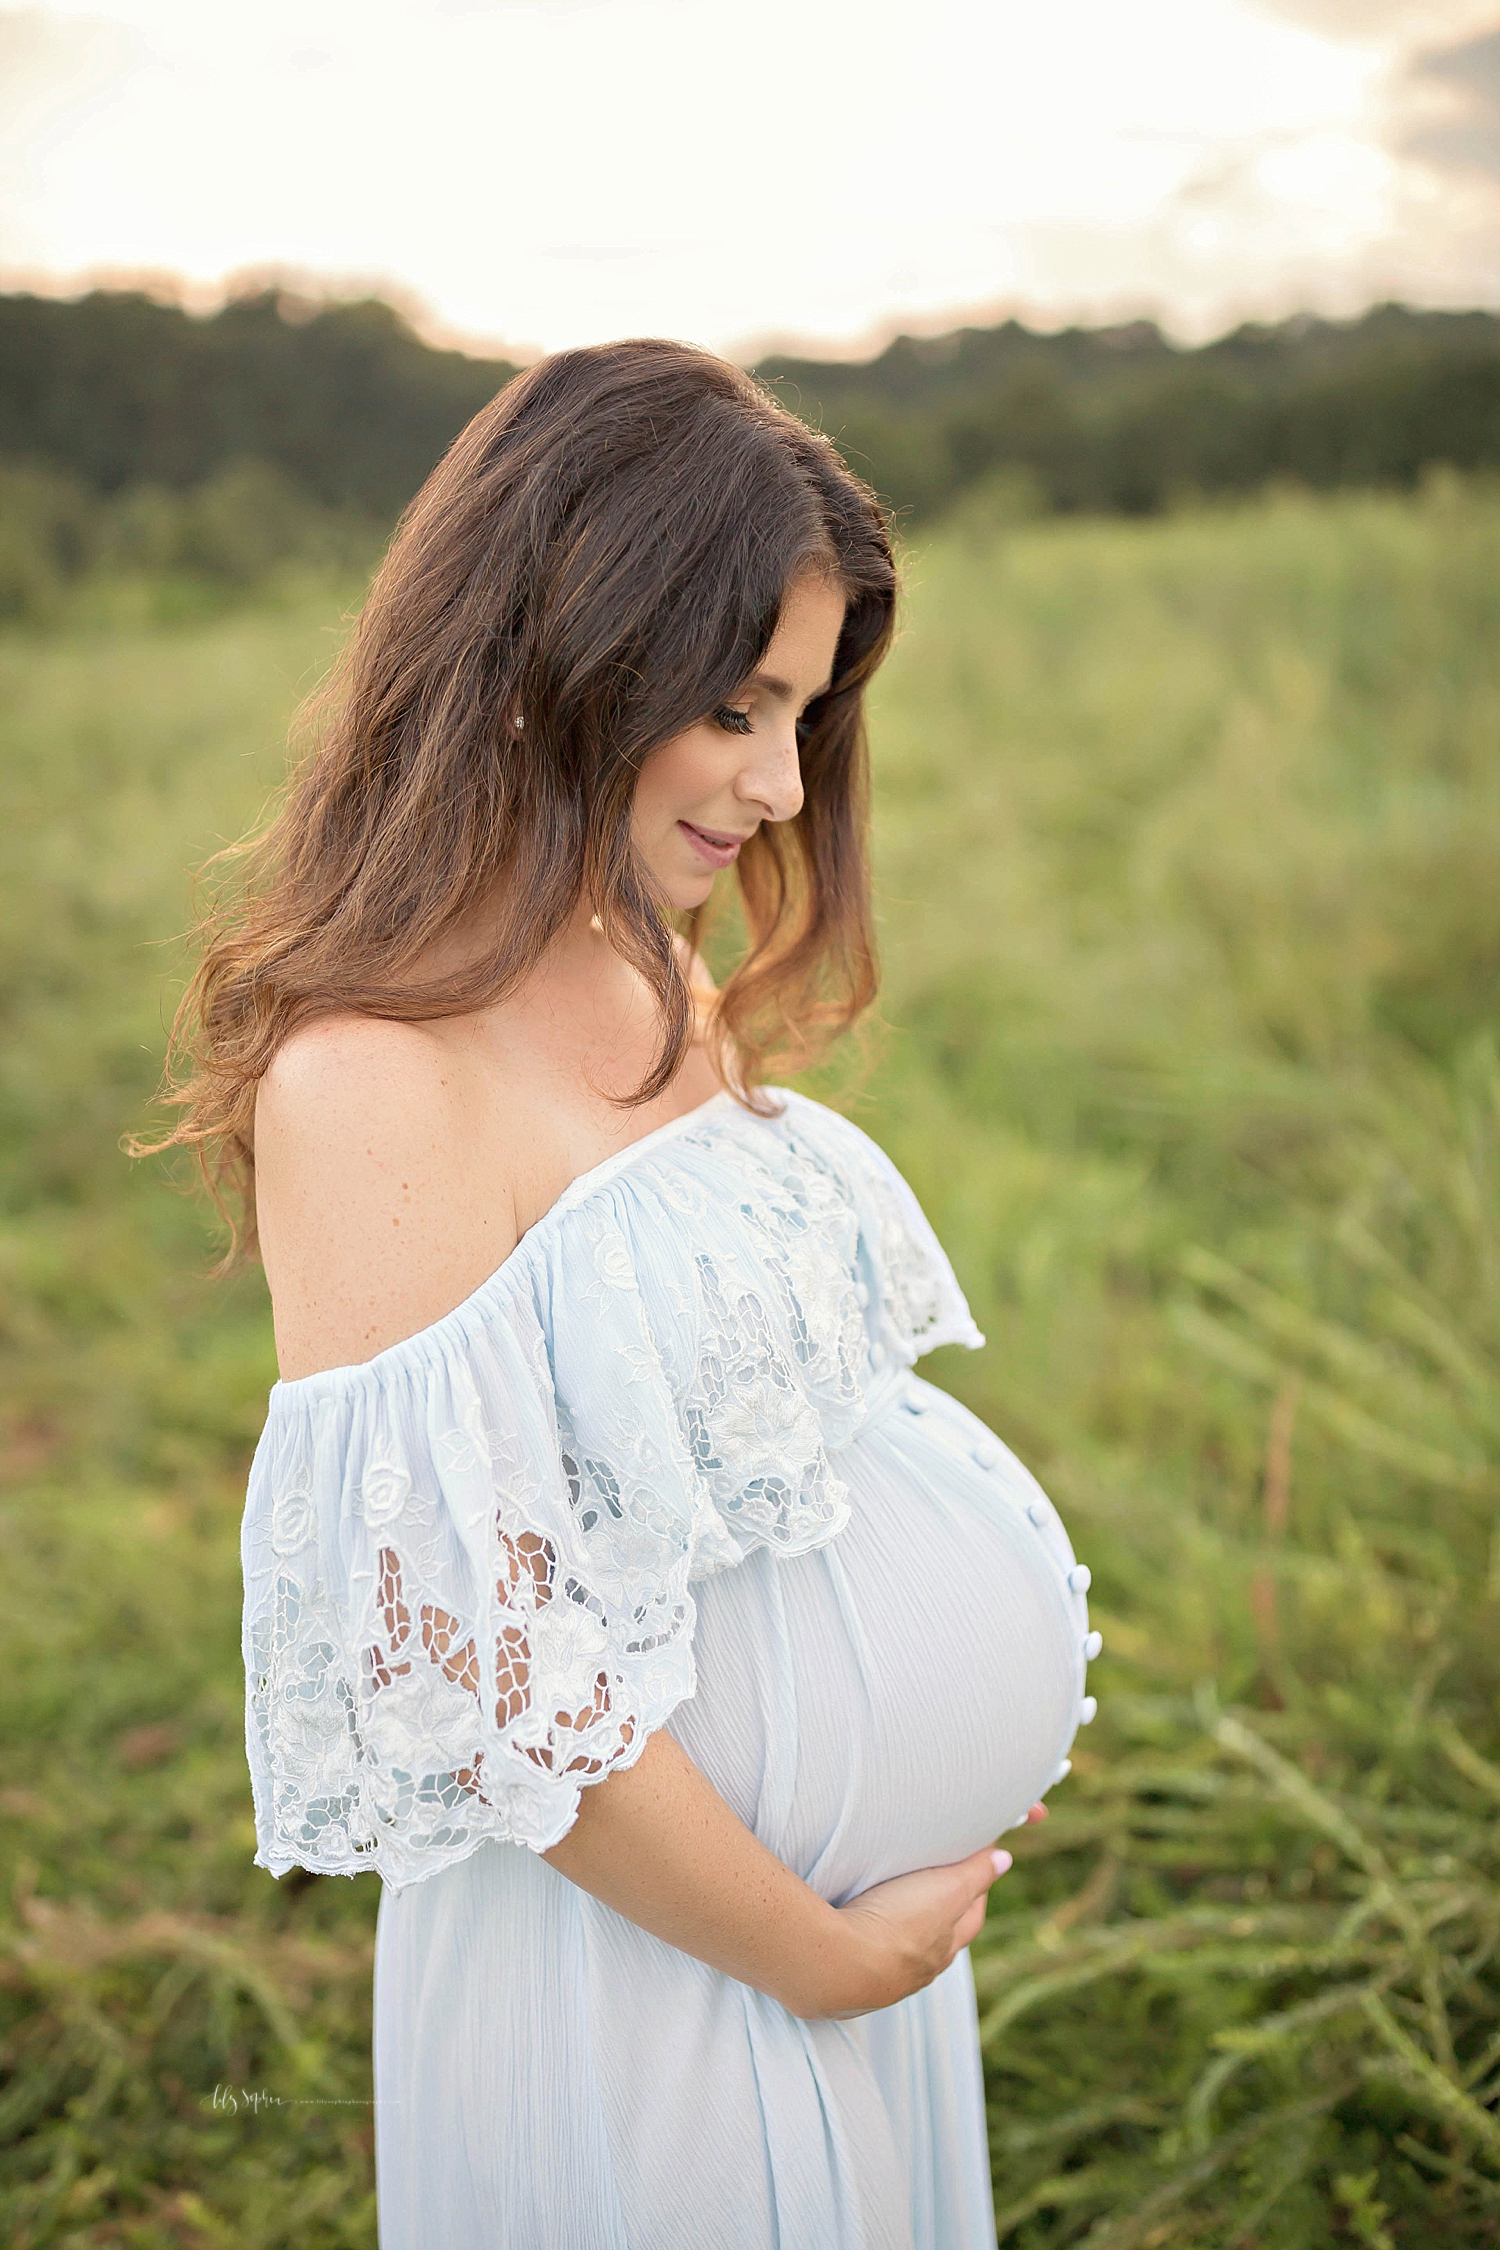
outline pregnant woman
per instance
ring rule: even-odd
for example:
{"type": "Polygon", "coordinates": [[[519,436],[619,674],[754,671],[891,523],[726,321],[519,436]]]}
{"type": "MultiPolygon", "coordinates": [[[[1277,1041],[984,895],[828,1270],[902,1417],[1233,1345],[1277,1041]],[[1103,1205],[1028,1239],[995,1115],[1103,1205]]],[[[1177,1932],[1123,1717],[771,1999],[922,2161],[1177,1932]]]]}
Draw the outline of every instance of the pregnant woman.
{"type": "Polygon", "coordinates": [[[468,427],[407,514],[321,710],[315,743],[252,864],[244,902],[211,934],[188,1010],[197,1062],[180,1129],[246,1197],[272,1291],[280,1372],[254,1466],[243,1536],[249,1751],[262,1867],[380,1875],[373,2053],[381,2250],[974,2250],[994,2241],[973,1985],[966,1950],[1006,1856],[992,1839],[1031,1816],[1086,1717],[1087,1577],[1038,1485],[979,1421],[910,1370],[935,1345],[982,1343],[945,1257],[903,1179],[859,1129],[767,1079],[855,1020],[875,988],[865,845],[864,688],[890,642],[896,580],[879,509],[832,451],[728,364],[680,346],[640,341],[555,355],[512,384],[468,427]],[[696,948],[716,876],[734,865],[746,936],[740,965],[716,992],[696,948]]]}

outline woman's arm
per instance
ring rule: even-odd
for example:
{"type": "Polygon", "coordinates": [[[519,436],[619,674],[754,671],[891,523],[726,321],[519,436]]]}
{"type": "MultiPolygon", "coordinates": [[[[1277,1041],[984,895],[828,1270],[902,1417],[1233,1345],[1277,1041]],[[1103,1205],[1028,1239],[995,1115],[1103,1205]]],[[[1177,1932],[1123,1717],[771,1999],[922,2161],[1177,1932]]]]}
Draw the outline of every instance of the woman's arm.
{"type": "Polygon", "coordinates": [[[916,1872],[873,1887],[843,1909],[830,1906],[751,1834],[669,1734],[656,1733],[634,1766],[584,1789],[574,1828],[543,1856],[569,1879],[656,1937],[771,1996],[800,2018],[849,2017],[885,2007],[928,1985],[978,1933],[990,1884],[1011,1865],[1010,1853],[987,1848],[954,1865],[916,1872]]]}

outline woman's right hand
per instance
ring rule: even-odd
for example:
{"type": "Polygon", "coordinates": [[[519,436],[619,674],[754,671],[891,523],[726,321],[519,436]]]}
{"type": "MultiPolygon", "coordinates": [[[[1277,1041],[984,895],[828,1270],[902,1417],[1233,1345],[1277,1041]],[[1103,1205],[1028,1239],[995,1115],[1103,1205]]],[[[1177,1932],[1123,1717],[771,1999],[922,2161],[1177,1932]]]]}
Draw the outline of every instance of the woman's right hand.
{"type": "Polygon", "coordinates": [[[929,1985],[973,1939],[982,1925],[990,1886],[1013,1865],[1009,1851],[987,1847],[957,1863],[921,1870],[876,1884],[836,1912],[838,1943],[817,1965],[810,1990],[789,1992],[785,2002],[793,2013],[808,2019],[855,2017],[892,2004],[929,1985]]]}

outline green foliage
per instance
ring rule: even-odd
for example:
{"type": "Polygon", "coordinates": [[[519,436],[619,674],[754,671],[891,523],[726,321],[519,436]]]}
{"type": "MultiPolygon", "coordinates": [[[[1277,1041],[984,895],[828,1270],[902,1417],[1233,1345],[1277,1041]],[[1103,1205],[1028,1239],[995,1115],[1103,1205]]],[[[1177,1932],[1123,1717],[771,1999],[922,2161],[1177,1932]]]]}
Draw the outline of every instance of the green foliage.
{"type": "Polygon", "coordinates": [[[88,488],[110,495],[138,482],[175,491],[205,484],[237,460],[269,462],[306,500],[390,522],[420,485],[458,431],[516,371],[514,365],[424,346],[396,310],[380,301],[316,305],[275,290],[245,295],[205,319],[132,292],[95,291],[74,303],[22,295],[0,296],[0,456],[32,458],[76,475],[88,488]]]}
{"type": "MultiPolygon", "coordinates": [[[[910,560],[910,617],[874,713],[886,1027],[869,1071],[824,1074],[907,1171],[950,1247],[990,1347],[929,1368],[990,1419],[1050,1486],[1094,1575],[1099,1710],[1040,1829],[1021,1832],[976,1953],[1002,2239],[1024,2250],[1492,2243],[1500,2210],[1499,1826],[1500,1069],[1496,1061],[1500,500],[1448,479],[1409,499],[1275,500],[1145,525],[1028,520],[1026,490],[1006,487],[910,560]]],[[[251,818],[276,773],[287,709],[333,651],[336,602],[327,590],[186,626],[103,618],[0,638],[0,1595],[5,1827],[0,1832],[0,2198],[18,2245],[368,2245],[374,2238],[367,2075],[374,1884],[269,1878],[252,1867],[238,1638],[238,1524],[244,1472],[274,1365],[260,1281],[209,1284],[202,1214],[116,1150],[154,1082],[191,865],[251,818]],[[278,2106],[229,2109],[214,2088],[267,2090],[278,2106]]]]}
{"type": "Polygon", "coordinates": [[[246,592],[285,593],[288,578],[299,595],[309,574],[345,574],[376,559],[385,540],[384,526],[350,509],[333,509],[310,499],[270,462],[246,458],[229,463],[186,492],[142,482],[102,497],[71,475],[32,461],[0,462],[0,621],[50,627],[124,609],[165,621],[196,615],[242,600],[246,592]]]}
{"type": "Polygon", "coordinates": [[[279,1888],[252,1867],[239,1654],[237,1524],[245,1471],[274,1369],[263,1288],[255,1275],[226,1287],[205,1278],[212,1245],[202,1213],[155,1166],[129,1167],[118,1138],[142,1119],[157,1073],[188,903],[187,869],[252,818],[278,772],[288,710],[334,649],[338,600],[325,586],[296,609],[251,611],[189,629],[134,625],[0,638],[0,1642],[4,1905],[0,1910],[0,2238],[13,2244],[269,2245],[330,2250],[374,2241],[367,2033],[373,1902],[362,1886],[279,1888]],[[215,2107],[215,2088],[272,2091],[280,2108],[215,2107]]]}
{"type": "Polygon", "coordinates": [[[1468,469],[1500,465],[1500,322],[1486,313],[1432,314],[1386,304],[1347,324],[1298,317],[1274,327],[1247,325],[1201,348],[1177,349],[1149,322],[1039,336],[1014,322],[927,339],[898,338],[873,362],[830,364],[775,358],[756,370],[794,409],[826,430],[888,500],[915,519],[930,519],[998,469],[1024,473],[1052,509],[1136,514],[1155,512],[1189,494],[1250,492],[1279,477],[1312,487],[1409,485],[1433,462],[1468,469]]]}
{"type": "MultiPolygon", "coordinates": [[[[1152,514],[1195,495],[1248,493],[1280,478],[1316,488],[1413,485],[1430,465],[1500,470],[1500,321],[1494,314],[1420,312],[1386,304],[1347,324],[1300,317],[1273,327],[1247,325],[1201,348],[1176,348],[1150,322],[1039,335],[1014,322],[927,339],[899,338],[869,363],[767,359],[756,371],[792,409],[827,432],[905,521],[930,524],[968,494],[1013,521],[1018,493],[1030,509],[1152,514]]],[[[145,488],[135,512],[149,526],[166,493],[193,493],[249,462],[262,463],[303,508],[390,526],[461,428],[517,372],[511,364],[426,347],[394,309],[380,302],[316,305],[264,290],[202,319],[130,292],[95,292],[76,302],[0,295],[0,459],[49,467],[93,494],[145,488]]],[[[0,614],[42,616],[46,593],[19,604],[5,589],[14,573],[0,529],[0,614]]]]}
{"type": "Polygon", "coordinates": [[[62,609],[65,586],[84,574],[93,558],[99,506],[93,495],[73,476],[24,462],[0,464],[0,619],[51,623],[62,609]]]}

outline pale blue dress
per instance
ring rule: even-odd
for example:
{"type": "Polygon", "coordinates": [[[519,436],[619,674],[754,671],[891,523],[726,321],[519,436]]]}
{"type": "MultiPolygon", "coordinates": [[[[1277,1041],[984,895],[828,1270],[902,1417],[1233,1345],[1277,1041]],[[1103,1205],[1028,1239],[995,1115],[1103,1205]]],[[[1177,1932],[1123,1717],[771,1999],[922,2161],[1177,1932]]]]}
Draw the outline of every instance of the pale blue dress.
{"type": "Polygon", "coordinates": [[[934,1345],[982,1343],[945,1257],[905,1182],[862,1131],[810,1099],[779,1091],[768,1119],[724,1095],[648,1135],[578,1180],[456,1311],[366,1363],[276,1385],[251,1478],[242,1542],[248,1746],[261,1867],[382,1876],[373,1997],[380,2250],[991,2250],[995,2244],[973,1982],[966,1953],[925,1992],[864,2019],[810,2023],[613,1915],[538,1856],[569,1830],[582,1788],[630,1762],[664,1725],[767,1846],[835,1904],[894,1874],[959,1858],[1012,1826],[1062,1772],[1086,1699],[1087,1575],[1034,1479],[975,1416],[909,1370],[934,1345]]]}

